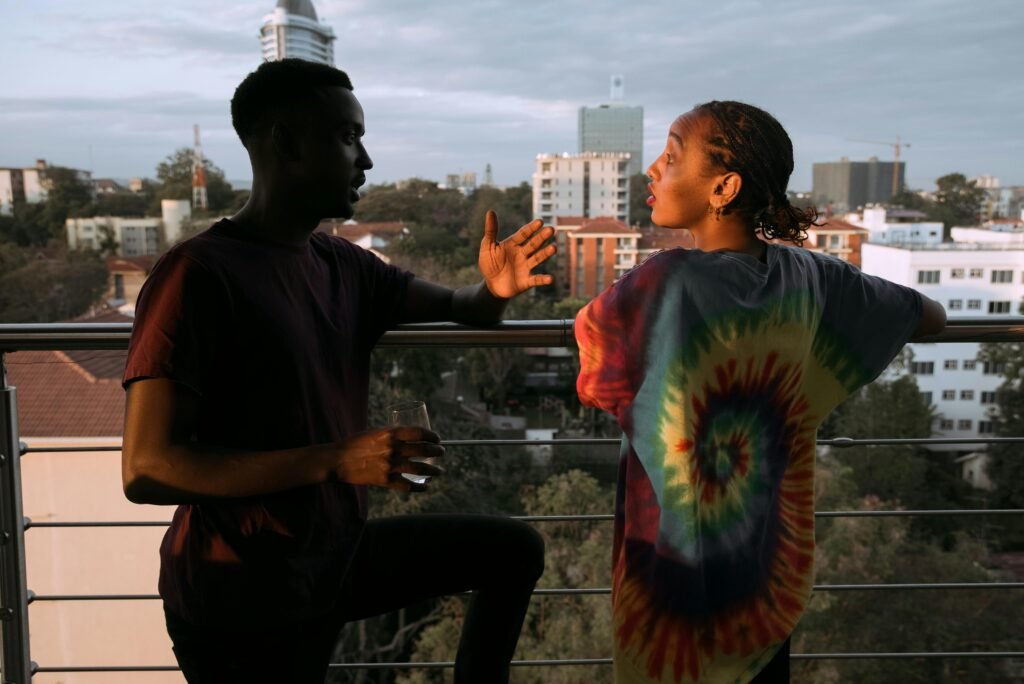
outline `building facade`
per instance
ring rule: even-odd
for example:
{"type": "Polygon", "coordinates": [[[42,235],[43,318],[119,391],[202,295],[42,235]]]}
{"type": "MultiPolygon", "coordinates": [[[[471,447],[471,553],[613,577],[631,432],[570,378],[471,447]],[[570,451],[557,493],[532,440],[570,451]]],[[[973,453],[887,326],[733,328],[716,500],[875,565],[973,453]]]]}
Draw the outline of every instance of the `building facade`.
{"type": "Polygon", "coordinates": [[[542,154],[537,156],[535,172],[533,176],[533,214],[547,223],[553,223],[556,216],[580,216],[586,218],[607,216],[629,224],[629,167],[630,155],[626,153],[590,153],[573,154],[542,154]]]}
{"type": "Polygon", "coordinates": [[[644,172],[643,161],[643,108],[638,106],[628,106],[619,102],[595,107],[580,107],[578,114],[578,152],[615,153],[626,153],[630,155],[628,175],[633,175],[644,172]]]}
{"type": "Polygon", "coordinates": [[[891,209],[876,207],[866,207],[861,213],[850,214],[845,217],[849,223],[867,229],[869,241],[874,244],[901,245],[934,245],[943,242],[944,227],[942,222],[927,221],[924,213],[918,211],[897,208],[891,209]]]}
{"type": "Polygon", "coordinates": [[[260,31],[260,41],[263,61],[271,61],[289,58],[296,58],[333,66],[334,62],[333,44],[335,35],[332,29],[319,21],[311,0],[278,0],[277,5],[272,13],[265,16],[260,31]]]}
{"type": "MultiPolygon", "coordinates": [[[[979,229],[970,229],[969,233],[954,237],[970,237],[973,241],[920,245],[881,245],[869,243],[862,247],[863,271],[914,288],[942,304],[951,320],[960,317],[999,317],[1015,315],[1024,294],[1024,241],[999,240],[993,235],[978,235],[979,229]]],[[[1003,381],[1003,368],[978,360],[979,343],[935,344],[916,343],[909,345],[914,355],[908,371],[915,376],[926,401],[935,407],[937,415],[933,430],[938,437],[977,437],[992,436],[994,428],[990,413],[995,407],[996,391],[1003,381]]],[[[952,445],[947,450],[962,451],[963,447],[952,445]]]]}
{"type": "Polygon", "coordinates": [[[862,264],[861,249],[868,236],[868,230],[864,228],[836,218],[830,218],[822,221],[820,225],[810,227],[807,232],[808,237],[803,246],[809,250],[824,253],[848,262],[860,268],[862,264]]]}
{"type": "Polygon", "coordinates": [[[868,161],[852,161],[844,157],[839,162],[813,163],[813,183],[812,194],[814,203],[820,207],[831,207],[834,212],[844,212],[868,205],[889,201],[893,195],[893,174],[897,173],[896,186],[897,195],[905,186],[905,163],[883,162],[872,156],[868,161]]]}
{"type": "Polygon", "coordinates": [[[68,248],[72,250],[99,250],[110,249],[113,255],[123,257],[155,256],[180,239],[184,225],[191,219],[191,208],[188,200],[161,200],[162,218],[133,218],[110,216],[66,219],[65,228],[68,248]]]}
{"type": "MultiPolygon", "coordinates": [[[[37,203],[47,200],[47,180],[46,173],[48,165],[45,159],[37,159],[35,167],[17,168],[0,168],[0,214],[7,215],[13,214],[14,203],[37,203]]],[[[81,181],[91,187],[92,183],[91,172],[76,170],[76,174],[81,181]]]]}

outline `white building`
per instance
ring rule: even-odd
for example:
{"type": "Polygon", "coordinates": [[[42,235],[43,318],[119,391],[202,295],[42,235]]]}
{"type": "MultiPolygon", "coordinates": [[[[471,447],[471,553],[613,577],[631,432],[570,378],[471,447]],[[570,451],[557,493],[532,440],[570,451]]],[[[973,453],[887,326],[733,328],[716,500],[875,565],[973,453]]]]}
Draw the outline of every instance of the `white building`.
{"type": "MultiPolygon", "coordinates": [[[[976,241],[894,246],[869,243],[862,245],[863,271],[916,289],[942,304],[949,318],[966,317],[999,317],[1017,314],[1017,308],[1024,295],[1024,242],[1007,240],[1005,233],[999,235],[979,229],[965,229],[955,235],[971,238],[976,241]]],[[[995,391],[1003,381],[1003,369],[976,360],[980,345],[976,343],[936,344],[911,344],[914,355],[910,370],[915,376],[924,397],[936,408],[937,418],[934,428],[936,435],[948,437],[979,437],[993,434],[993,425],[989,412],[995,405],[995,391]]],[[[966,451],[964,446],[949,446],[947,450],[966,451]]]]}
{"type": "Polygon", "coordinates": [[[630,154],[629,176],[644,172],[643,161],[643,107],[624,105],[624,78],[620,75],[612,75],[611,80],[611,103],[593,107],[580,107],[578,114],[578,152],[613,152],[630,154]]]}
{"type": "Polygon", "coordinates": [[[287,58],[295,58],[334,66],[333,42],[336,37],[332,29],[319,21],[311,0],[278,0],[277,5],[272,13],[265,16],[260,31],[260,39],[263,61],[272,61],[287,58]]]}
{"type": "Polygon", "coordinates": [[[629,169],[630,153],[597,153],[589,152],[573,155],[540,154],[536,159],[536,170],[533,176],[533,214],[547,223],[552,223],[556,216],[598,217],[609,216],[629,224],[629,169]]]}
{"type": "Polygon", "coordinates": [[[933,245],[943,242],[943,222],[925,221],[926,216],[921,212],[903,209],[887,209],[883,207],[867,207],[860,213],[851,213],[846,216],[846,220],[850,223],[868,230],[868,241],[875,244],[900,245],[933,245]]]}
{"type": "MultiPolygon", "coordinates": [[[[47,196],[47,186],[46,171],[48,167],[46,160],[38,159],[34,167],[20,168],[0,168],[0,214],[9,215],[13,213],[14,202],[36,203],[45,201],[47,196]]],[[[91,174],[86,171],[76,171],[80,180],[87,184],[91,184],[91,174]]]]}
{"type": "Polygon", "coordinates": [[[116,244],[115,255],[125,257],[157,255],[167,246],[176,243],[181,235],[182,225],[191,219],[191,207],[188,200],[161,200],[162,218],[131,218],[110,216],[83,218],[68,218],[65,225],[68,248],[74,250],[100,250],[106,241],[111,240],[116,244]]]}

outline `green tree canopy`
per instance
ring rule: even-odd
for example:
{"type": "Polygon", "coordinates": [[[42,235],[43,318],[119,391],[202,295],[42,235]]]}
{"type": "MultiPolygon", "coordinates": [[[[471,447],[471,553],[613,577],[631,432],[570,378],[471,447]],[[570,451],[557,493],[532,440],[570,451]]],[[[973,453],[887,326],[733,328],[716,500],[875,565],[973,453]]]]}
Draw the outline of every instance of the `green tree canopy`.
{"type": "Polygon", "coordinates": [[[63,251],[57,258],[39,257],[33,248],[21,248],[8,244],[0,250],[0,322],[9,323],[52,322],[68,320],[84,313],[98,300],[107,287],[107,270],[102,260],[96,253],[63,251]]]}
{"type": "MultiPolygon", "coordinates": [[[[192,199],[193,161],[193,152],[190,148],[181,147],[158,164],[157,171],[158,184],[149,209],[151,215],[160,215],[159,199],[192,199]]],[[[235,201],[235,193],[231,185],[226,181],[223,171],[204,156],[205,173],[207,185],[207,198],[210,212],[221,212],[232,206],[235,201]]]]}

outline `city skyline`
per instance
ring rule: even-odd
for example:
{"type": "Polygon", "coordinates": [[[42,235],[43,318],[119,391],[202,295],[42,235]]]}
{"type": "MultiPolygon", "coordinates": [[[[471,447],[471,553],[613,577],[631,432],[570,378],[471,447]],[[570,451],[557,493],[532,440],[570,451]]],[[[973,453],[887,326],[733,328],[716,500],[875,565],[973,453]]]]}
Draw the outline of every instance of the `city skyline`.
{"type": "MultiPolygon", "coordinates": [[[[813,162],[891,158],[891,148],[851,141],[904,139],[913,145],[905,154],[908,187],[930,189],[936,177],[954,171],[998,176],[1004,185],[1024,184],[1024,137],[1009,112],[1021,111],[1024,94],[1012,67],[1024,54],[1014,29],[1024,17],[1024,7],[1010,0],[989,0],[973,5],[953,0],[911,0],[896,7],[874,0],[847,7],[793,0],[767,7],[755,0],[741,0],[688,9],[666,1],[631,8],[608,2],[565,2],[556,9],[433,2],[428,8],[409,1],[313,0],[320,19],[336,32],[335,62],[351,74],[368,120],[367,146],[377,165],[367,176],[371,184],[418,176],[442,182],[449,173],[472,171],[481,174],[489,162],[499,185],[529,181],[537,154],[575,151],[578,108],[608,102],[608,74],[626,75],[626,104],[645,107],[644,158],[649,162],[659,154],[670,120],[700,101],[730,98],[751,102],[774,112],[793,137],[797,159],[791,189],[810,190],[813,162]]],[[[0,51],[11,69],[0,105],[0,166],[30,166],[36,160],[91,170],[99,177],[153,176],[157,164],[179,147],[189,147],[194,122],[203,128],[205,154],[232,179],[249,179],[248,161],[229,124],[228,101],[237,82],[260,63],[259,27],[276,2],[136,2],[125,15],[124,4],[97,0],[86,9],[67,0],[38,5],[8,5],[2,9],[8,36],[0,51]]]]}

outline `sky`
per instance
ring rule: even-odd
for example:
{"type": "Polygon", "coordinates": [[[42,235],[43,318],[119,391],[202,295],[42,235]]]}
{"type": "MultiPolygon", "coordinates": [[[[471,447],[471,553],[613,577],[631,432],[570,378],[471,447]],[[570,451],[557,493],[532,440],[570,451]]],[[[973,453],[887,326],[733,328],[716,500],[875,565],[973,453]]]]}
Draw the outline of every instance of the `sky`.
{"type": "MultiPolygon", "coordinates": [[[[892,145],[855,142],[904,140],[909,187],[932,190],[935,178],[950,172],[997,175],[1003,185],[1024,184],[1024,39],[1024,2],[1017,0],[508,0],[313,0],[321,21],[334,28],[336,65],[350,74],[368,122],[365,143],[375,163],[368,182],[381,184],[415,176],[443,182],[446,173],[476,171],[480,180],[488,162],[499,186],[531,180],[537,153],[577,152],[577,108],[607,103],[609,74],[624,74],[627,104],[644,106],[644,164],[659,154],[673,118],[710,99],[736,99],[764,107],[780,120],[794,141],[796,166],[789,188],[809,191],[813,162],[892,157],[892,145]]],[[[201,125],[204,153],[234,181],[252,178],[247,157],[230,126],[229,103],[235,85],[260,63],[258,29],[275,0],[0,0],[0,64],[4,65],[0,101],[0,167],[32,166],[36,160],[93,171],[97,177],[154,177],[157,164],[178,147],[191,146],[193,123],[201,125]]]]}

